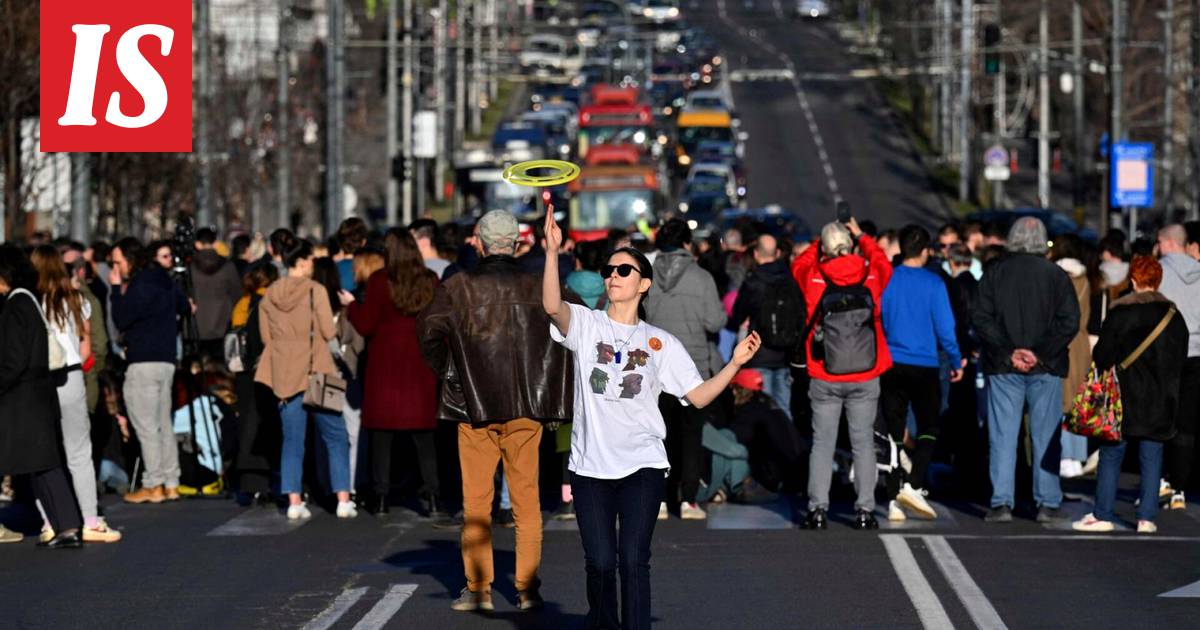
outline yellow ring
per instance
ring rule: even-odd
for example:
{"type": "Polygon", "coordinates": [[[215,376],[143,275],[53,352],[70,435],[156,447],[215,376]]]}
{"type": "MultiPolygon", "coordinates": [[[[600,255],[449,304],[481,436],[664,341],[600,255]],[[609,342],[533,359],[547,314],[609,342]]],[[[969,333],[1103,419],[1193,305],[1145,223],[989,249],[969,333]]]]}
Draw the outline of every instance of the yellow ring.
{"type": "Polygon", "coordinates": [[[534,187],[548,187],[562,185],[574,180],[580,175],[580,167],[570,162],[558,160],[534,160],[515,164],[505,169],[502,174],[502,179],[511,184],[534,187]],[[555,169],[554,173],[539,176],[529,175],[529,171],[542,168],[555,169]]]}

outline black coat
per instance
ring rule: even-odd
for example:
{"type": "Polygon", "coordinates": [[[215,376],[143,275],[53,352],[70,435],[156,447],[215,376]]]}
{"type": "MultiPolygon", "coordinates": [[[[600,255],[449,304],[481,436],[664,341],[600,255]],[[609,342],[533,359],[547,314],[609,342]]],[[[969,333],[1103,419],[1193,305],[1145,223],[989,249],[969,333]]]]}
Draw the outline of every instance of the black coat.
{"type": "MultiPolygon", "coordinates": [[[[1181,312],[1176,312],[1166,329],[1127,370],[1116,370],[1123,404],[1123,437],[1167,441],[1176,435],[1176,415],[1179,402],[1180,376],[1187,354],[1189,333],[1181,312]]],[[[1150,334],[1168,312],[1171,303],[1158,292],[1132,294],[1115,301],[1102,327],[1098,342],[1093,351],[1093,360],[1098,369],[1107,369],[1125,360],[1150,334]]]]}
{"type": "Polygon", "coordinates": [[[0,474],[23,474],[53,469],[61,465],[59,432],[60,412],[56,390],[49,373],[48,337],[44,323],[36,305],[27,295],[11,295],[0,304],[0,474]]]}
{"type": "Polygon", "coordinates": [[[1065,378],[1069,368],[1068,346],[1079,332],[1080,308],[1073,285],[1066,272],[1045,258],[1031,254],[1014,254],[1003,258],[986,267],[979,289],[978,302],[972,319],[983,346],[981,366],[985,374],[1003,374],[1016,372],[1011,363],[1011,355],[1015,349],[1028,349],[1038,357],[1039,362],[1029,374],[1049,374],[1065,378]]]}
{"type": "Polygon", "coordinates": [[[972,316],[978,303],[979,283],[970,272],[963,272],[948,282],[948,294],[956,325],[956,337],[962,358],[969,358],[979,350],[979,341],[973,323],[972,316]]]}
{"type": "MultiPolygon", "coordinates": [[[[738,295],[733,307],[732,315],[726,326],[727,330],[737,332],[743,322],[750,318],[752,325],[762,307],[763,301],[772,287],[784,282],[790,282],[795,285],[786,261],[780,260],[760,266],[749,272],[739,290],[738,295]]],[[[788,367],[794,348],[771,348],[764,344],[745,367],[776,369],[788,367]]],[[[802,309],[794,314],[797,320],[797,325],[802,328],[806,323],[804,319],[806,311],[802,309]]],[[[795,289],[803,302],[797,285],[795,289]]]]}

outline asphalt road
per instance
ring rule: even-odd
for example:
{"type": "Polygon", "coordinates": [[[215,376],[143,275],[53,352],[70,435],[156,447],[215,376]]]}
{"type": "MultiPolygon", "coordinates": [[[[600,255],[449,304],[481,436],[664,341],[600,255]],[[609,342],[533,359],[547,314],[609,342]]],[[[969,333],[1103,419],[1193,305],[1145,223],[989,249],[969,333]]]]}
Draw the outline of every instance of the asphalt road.
{"type": "Polygon", "coordinates": [[[726,71],[731,80],[735,106],[750,137],[747,145],[748,201],[752,208],[776,203],[797,213],[815,229],[835,218],[834,200],[844,198],[860,219],[873,219],[881,228],[900,227],[913,221],[934,228],[948,215],[948,209],[932,191],[929,179],[910,143],[869,80],[852,76],[852,70],[865,68],[828,23],[793,19],[785,12],[789,3],[778,0],[709,0],[684,4],[689,21],[706,29],[721,41],[728,64],[726,71]]]}

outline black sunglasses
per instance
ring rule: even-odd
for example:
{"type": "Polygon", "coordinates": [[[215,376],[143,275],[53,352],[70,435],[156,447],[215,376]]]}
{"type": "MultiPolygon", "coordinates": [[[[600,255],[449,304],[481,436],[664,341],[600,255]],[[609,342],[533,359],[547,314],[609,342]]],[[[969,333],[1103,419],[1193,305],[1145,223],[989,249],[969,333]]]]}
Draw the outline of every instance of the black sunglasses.
{"type": "Polygon", "coordinates": [[[621,264],[619,265],[607,265],[603,266],[601,274],[602,278],[606,279],[610,277],[615,273],[619,274],[622,277],[628,277],[633,271],[640,271],[636,266],[629,264],[621,264]]]}

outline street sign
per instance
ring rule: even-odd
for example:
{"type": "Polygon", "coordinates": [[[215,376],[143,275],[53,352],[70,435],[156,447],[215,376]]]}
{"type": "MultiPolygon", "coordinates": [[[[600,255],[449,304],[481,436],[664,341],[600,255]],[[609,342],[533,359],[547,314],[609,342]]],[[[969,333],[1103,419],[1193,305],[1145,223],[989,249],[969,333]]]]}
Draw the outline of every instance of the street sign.
{"type": "Polygon", "coordinates": [[[1154,206],[1153,173],[1153,160],[1154,148],[1152,143],[1136,143],[1118,142],[1113,145],[1113,165],[1110,176],[1111,206],[1115,208],[1145,208],[1154,206]]]}
{"type": "Polygon", "coordinates": [[[426,110],[415,112],[413,119],[413,157],[425,159],[435,158],[437,154],[437,117],[435,112],[426,110]]]}
{"type": "Polygon", "coordinates": [[[997,144],[988,148],[984,155],[983,161],[985,166],[984,173],[985,178],[989,181],[1007,181],[1011,175],[1011,171],[1009,165],[1009,154],[1007,150],[1004,146],[997,144]]]}

